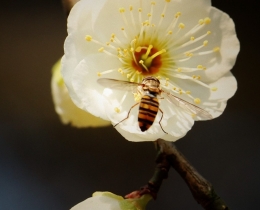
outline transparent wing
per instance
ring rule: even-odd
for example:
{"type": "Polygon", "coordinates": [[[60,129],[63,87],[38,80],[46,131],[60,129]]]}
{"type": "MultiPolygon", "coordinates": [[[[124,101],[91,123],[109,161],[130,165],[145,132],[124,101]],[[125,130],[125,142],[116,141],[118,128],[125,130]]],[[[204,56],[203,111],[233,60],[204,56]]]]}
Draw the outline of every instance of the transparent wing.
{"type": "Polygon", "coordinates": [[[97,80],[98,83],[103,86],[109,88],[118,90],[129,91],[135,91],[138,86],[142,86],[142,84],[141,83],[137,83],[126,81],[119,80],[106,78],[101,78],[97,80]]]}
{"type": "Polygon", "coordinates": [[[165,93],[166,95],[170,102],[171,102],[177,106],[182,108],[183,109],[187,112],[191,114],[194,114],[204,119],[213,119],[212,115],[206,111],[199,107],[180,98],[170,93],[163,91],[164,95],[165,93]]]}

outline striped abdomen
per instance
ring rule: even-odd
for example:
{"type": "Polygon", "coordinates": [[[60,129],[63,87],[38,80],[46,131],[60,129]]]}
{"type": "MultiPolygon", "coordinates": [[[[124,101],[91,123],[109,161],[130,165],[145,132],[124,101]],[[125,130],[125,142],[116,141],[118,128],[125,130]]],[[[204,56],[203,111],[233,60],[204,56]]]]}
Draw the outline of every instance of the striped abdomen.
{"type": "Polygon", "coordinates": [[[148,130],[153,123],[157,114],[159,105],[158,99],[156,97],[152,97],[148,95],[144,95],[141,100],[139,107],[138,121],[140,129],[144,132],[144,131],[148,130]]]}

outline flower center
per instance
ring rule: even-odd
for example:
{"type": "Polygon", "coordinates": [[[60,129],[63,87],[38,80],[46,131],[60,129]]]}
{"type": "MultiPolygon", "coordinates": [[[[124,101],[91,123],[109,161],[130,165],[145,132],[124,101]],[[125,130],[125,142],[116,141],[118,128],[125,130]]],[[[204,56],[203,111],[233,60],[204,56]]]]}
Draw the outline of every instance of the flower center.
{"type": "Polygon", "coordinates": [[[143,47],[137,47],[134,53],[133,54],[134,59],[132,60],[132,64],[133,68],[137,70],[140,73],[145,76],[147,75],[151,75],[155,74],[159,72],[159,69],[162,65],[161,54],[167,51],[165,50],[161,50],[159,51],[151,45],[143,47]]]}
{"type": "MultiPolygon", "coordinates": [[[[165,0],[164,6],[161,11],[156,8],[156,3],[151,1],[150,12],[145,14],[142,8],[134,8],[130,6],[128,11],[124,8],[118,8],[123,21],[123,27],[119,28],[122,34],[118,36],[113,32],[107,42],[100,42],[94,39],[89,35],[85,36],[86,41],[95,43],[101,46],[97,51],[103,53],[120,62],[119,66],[111,69],[103,70],[97,73],[100,76],[117,72],[122,75],[118,76],[131,82],[141,83],[144,77],[151,75],[159,79],[165,81],[161,85],[175,94],[183,95],[187,98],[193,100],[193,103],[200,104],[202,100],[193,94],[191,90],[184,89],[181,85],[183,81],[191,81],[198,85],[209,89],[212,91],[217,91],[217,87],[211,87],[203,81],[203,76],[200,75],[200,71],[204,71],[208,69],[204,61],[210,60],[208,64],[212,65],[220,59],[220,47],[215,45],[211,38],[212,33],[208,27],[211,23],[211,19],[207,17],[200,19],[194,25],[181,22],[182,18],[182,13],[177,11],[174,15],[171,10],[171,12],[166,13],[169,3],[178,5],[175,1],[165,0]]],[[[189,19],[193,22],[193,16],[189,19]]]]}

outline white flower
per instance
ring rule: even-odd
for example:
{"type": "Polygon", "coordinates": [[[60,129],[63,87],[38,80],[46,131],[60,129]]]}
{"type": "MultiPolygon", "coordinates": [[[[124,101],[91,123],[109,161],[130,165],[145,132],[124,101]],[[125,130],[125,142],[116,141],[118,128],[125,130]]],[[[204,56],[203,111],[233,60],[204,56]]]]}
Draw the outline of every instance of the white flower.
{"type": "Polygon", "coordinates": [[[93,197],[89,198],[70,209],[72,210],[145,210],[145,208],[151,197],[150,195],[143,195],[142,197],[134,199],[125,199],[122,197],[109,192],[94,192],[93,197]]]}
{"type": "Polygon", "coordinates": [[[127,119],[120,123],[126,117],[131,107],[139,101],[142,95],[125,91],[111,88],[105,88],[97,83],[98,78],[107,78],[140,83],[144,77],[151,76],[158,78],[163,90],[205,110],[214,118],[218,117],[225,109],[227,100],[235,93],[237,86],[236,81],[230,71],[234,64],[239,50],[239,44],[232,19],[226,14],[211,6],[211,0],[158,0],[154,1],[142,0],[81,0],[73,8],[68,19],[68,36],[65,42],[65,54],[62,60],[62,73],[71,98],[76,105],[98,117],[111,121],[114,125],[119,123],[116,128],[125,138],[131,141],[153,141],[159,138],[170,141],[174,141],[184,136],[191,128],[195,120],[204,120],[203,116],[196,112],[188,111],[170,102],[165,95],[158,96],[160,103],[159,107],[163,113],[159,111],[152,126],[144,132],[139,129],[137,116],[138,112],[137,105],[131,110],[127,119]],[[161,127],[159,122],[162,116],[161,127]]]}
{"type": "Polygon", "coordinates": [[[65,85],[60,72],[61,68],[60,60],[56,62],[52,69],[52,74],[51,85],[52,95],[55,107],[56,114],[57,113],[60,117],[61,121],[65,124],[71,123],[72,126],[79,127],[88,127],[105,126],[110,125],[110,122],[94,116],[87,112],[77,107],[72,101],[68,93],[68,91],[65,85]]]}

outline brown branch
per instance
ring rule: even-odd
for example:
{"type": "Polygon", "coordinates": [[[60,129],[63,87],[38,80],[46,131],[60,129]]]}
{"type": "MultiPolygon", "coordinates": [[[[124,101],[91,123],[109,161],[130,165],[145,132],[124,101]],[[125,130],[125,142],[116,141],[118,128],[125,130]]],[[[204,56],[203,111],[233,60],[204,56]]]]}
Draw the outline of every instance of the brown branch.
{"type": "Polygon", "coordinates": [[[66,14],[68,16],[72,7],[76,4],[74,3],[76,3],[80,0],[62,0],[63,7],[66,14]]]}
{"type": "Polygon", "coordinates": [[[154,173],[152,177],[145,186],[141,187],[140,190],[135,191],[125,196],[127,198],[138,198],[145,194],[149,194],[154,198],[152,199],[156,199],[157,195],[158,192],[162,183],[162,181],[168,177],[168,172],[170,168],[170,165],[168,160],[166,154],[159,150],[158,153],[156,160],[156,167],[154,173]]]}
{"type": "Polygon", "coordinates": [[[172,143],[159,139],[157,142],[158,147],[165,153],[170,164],[181,176],[187,184],[192,193],[195,200],[201,205],[202,205],[205,210],[229,210],[225,203],[216,193],[213,188],[212,184],[200,175],[197,171],[188,161],[177,149],[172,143]]]}

